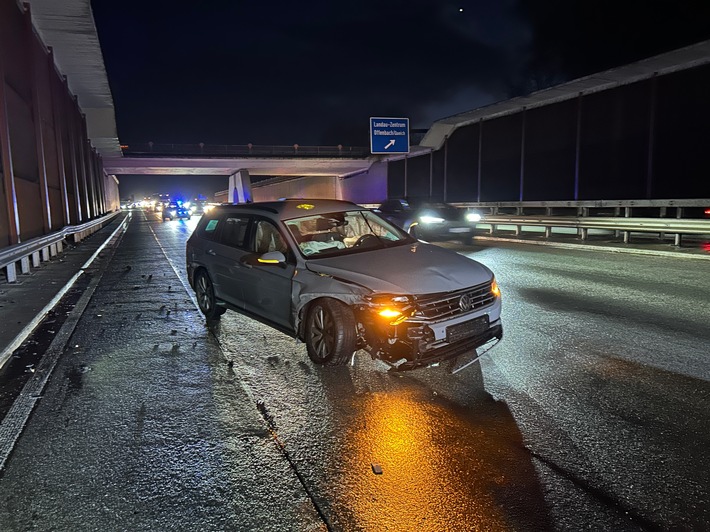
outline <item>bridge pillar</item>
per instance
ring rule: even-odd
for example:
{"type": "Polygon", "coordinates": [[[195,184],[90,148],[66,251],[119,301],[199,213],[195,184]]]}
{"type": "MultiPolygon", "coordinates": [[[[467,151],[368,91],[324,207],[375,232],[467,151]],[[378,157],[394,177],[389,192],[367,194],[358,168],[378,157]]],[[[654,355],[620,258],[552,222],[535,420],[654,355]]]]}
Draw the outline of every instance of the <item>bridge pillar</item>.
{"type": "Polygon", "coordinates": [[[231,203],[251,203],[253,200],[250,176],[248,170],[244,169],[241,169],[229,176],[229,182],[228,201],[231,203]]]}

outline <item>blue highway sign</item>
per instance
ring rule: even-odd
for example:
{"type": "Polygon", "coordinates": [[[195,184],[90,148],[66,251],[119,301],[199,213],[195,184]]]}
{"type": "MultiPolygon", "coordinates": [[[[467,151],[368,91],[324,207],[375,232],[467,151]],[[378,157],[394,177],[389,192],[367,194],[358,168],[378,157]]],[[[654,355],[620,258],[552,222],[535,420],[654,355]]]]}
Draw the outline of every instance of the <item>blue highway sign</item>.
{"type": "Polygon", "coordinates": [[[370,145],[372,154],[409,153],[409,118],[392,118],[370,117],[370,145]]]}

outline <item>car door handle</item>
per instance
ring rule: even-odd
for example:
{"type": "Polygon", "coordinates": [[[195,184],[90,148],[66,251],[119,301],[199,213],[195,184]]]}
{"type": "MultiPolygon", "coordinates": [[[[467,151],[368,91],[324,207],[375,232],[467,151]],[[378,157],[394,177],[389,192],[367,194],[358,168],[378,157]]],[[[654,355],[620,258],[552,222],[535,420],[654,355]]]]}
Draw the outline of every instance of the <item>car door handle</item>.
{"type": "Polygon", "coordinates": [[[209,250],[206,250],[206,254],[213,256],[215,256],[217,255],[215,251],[211,249],[207,249],[209,250]]]}
{"type": "Polygon", "coordinates": [[[248,268],[252,268],[254,266],[248,262],[246,256],[238,261],[238,265],[248,268]]]}

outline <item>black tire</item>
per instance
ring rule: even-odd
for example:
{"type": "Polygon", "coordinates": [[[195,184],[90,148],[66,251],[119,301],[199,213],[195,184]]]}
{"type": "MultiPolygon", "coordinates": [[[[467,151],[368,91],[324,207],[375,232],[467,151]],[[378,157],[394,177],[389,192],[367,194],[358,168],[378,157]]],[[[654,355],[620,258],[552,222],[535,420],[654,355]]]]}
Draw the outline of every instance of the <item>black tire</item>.
{"type": "Polygon", "coordinates": [[[194,284],[196,296],[199,308],[208,321],[217,320],[227,309],[217,306],[212,282],[208,274],[204,271],[199,271],[196,276],[194,284]]]}
{"type": "Polygon", "coordinates": [[[354,316],[351,308],[339,301],[332,299],[322,299],[314,302],[309,309],[305,329],[305,341],[309,357],[314,363],[331,366],[342,366],[348,363],[354,353],[356,344],[356,325],[354,316]]]}

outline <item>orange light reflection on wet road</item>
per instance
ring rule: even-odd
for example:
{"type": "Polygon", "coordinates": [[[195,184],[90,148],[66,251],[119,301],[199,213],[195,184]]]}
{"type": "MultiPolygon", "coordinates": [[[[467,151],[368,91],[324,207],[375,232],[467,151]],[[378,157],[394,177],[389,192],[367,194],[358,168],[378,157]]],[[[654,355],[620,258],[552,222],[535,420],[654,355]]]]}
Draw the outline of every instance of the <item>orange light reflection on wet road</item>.
{"type": "MultiPolygon", "coordinates": [[[[508,489],[509,463],[499,455],[511,454],[509,450],[491,453],[490,443],[485,440],[491,427],[479,426],[475,420],[459,417],[435,402],[424,398],[411,390],[390,394],[376,394],[366,397],[361,409],[366,419],[349,434],[343,456],[351,462],[343,470],[347,478],[343,479],[345,490],[339,495],[346,498],[351,518],[361,530],[463,530],[492,529],[503,530],[512,528],[497,493],[508,489]],[[381,465],[383,471],[381,475],[374,474],[371,467],[373,463],[381,465]]],[[[486,418],[479,423],[488,424],[486,418]]]]}

